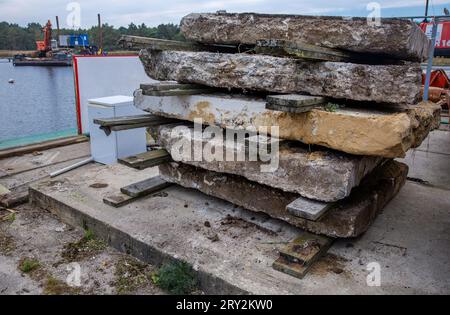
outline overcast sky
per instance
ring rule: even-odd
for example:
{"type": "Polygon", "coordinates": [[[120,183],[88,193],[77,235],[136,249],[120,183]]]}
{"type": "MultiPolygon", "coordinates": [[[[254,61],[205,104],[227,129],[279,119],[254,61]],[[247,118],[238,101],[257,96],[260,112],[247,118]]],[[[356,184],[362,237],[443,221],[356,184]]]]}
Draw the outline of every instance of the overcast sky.
{"type": "MultiPolygon", "coordinates": [[[[164,23],[179,23],[181,17],[192,12],[214,12],[218,10],[226,10],[230,12],[251,12],[329,15],[367,16],[366,6],[371,0],[250,0],[136,0],[132,1],[120,0],[79,0],[81,11],[81,27],[89,27],[96,24],[97,12],[102,15],[103,22],[116,26],[125,26],[132,22],[136,24],[146,23],[149,27],[164,23]]],[[[44,24],[49,17],[53,22],[57,14],[60,18],[61,27],[66,27],[66,20],[69,13],[66,8],[71,1],[51,0],[0,0],[0,21],[14,22],[24,26],[29,22],[37,22],[44,24]]],[[[425,0],[378,0],[381,6],[381,13],[383,17],[420,15],[424,15],[425,0]]],[[[441,15],[445,6],[450,9],[450,0],[430,0],[430,14],[441,15]]]]}

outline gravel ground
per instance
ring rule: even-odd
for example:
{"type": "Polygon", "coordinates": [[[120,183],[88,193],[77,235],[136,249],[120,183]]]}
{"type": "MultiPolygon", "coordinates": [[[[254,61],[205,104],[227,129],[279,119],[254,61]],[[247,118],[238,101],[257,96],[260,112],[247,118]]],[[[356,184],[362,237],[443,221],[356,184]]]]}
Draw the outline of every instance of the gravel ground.
{"type": "Polygon", "coordinates": [[[72,228],[59,221],[57,217],[42,209],[25,204],[15,209],[16,213],[11,213],[0,209],[0,294],[4,295],[9,294],[165,294],[162,290],[154,286],[151,279],[155,268],[119,252],[96,239],[92,233],[72,228]]]}

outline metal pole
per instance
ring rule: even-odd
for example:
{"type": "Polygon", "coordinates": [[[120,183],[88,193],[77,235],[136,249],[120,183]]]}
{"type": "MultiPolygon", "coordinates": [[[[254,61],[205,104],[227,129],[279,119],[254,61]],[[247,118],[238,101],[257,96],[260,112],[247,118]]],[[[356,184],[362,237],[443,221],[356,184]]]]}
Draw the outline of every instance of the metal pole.
{"type": "Polygon", "coordinates": [[[428,16],[429,2],[429,0],[426,0],[425,16],[426,18],[428,16]]]}
{"type": "Polygon", "coordinates": [[[59,49],[60,45],[60,40],[59,42],[60,32],[59,18],[60,17],[56,16],[57,33],[57,44],[59,49]]]}
{"type": "Polygon", "coordinates": [[[99,13],[98,16],[98,21],[99,37],[99,48],[102,49],[103,44],[102,31],[101,18],[99,13]]]}
{"type": "Polygon", "coordinates": [[[50,173],[50,177],[52,178],[77,168],[92,162],[94,161],[94,158],[92,156],[91,158],[84,160],[69,166],[57,171],[50,173]]]}
{"type": "Polygon", "coordinates": [[[424,101],[428,101],[429,97],[429,87],[431,78],[431,74],[433,63],[434,54],[436,41],[438,22],[440,20],[435,18],[433,21],[433,25],[431,39],[431,45],[429,51],[427,68],[426,77],[424,88],[424,92],[423,99],[424,101]]]}

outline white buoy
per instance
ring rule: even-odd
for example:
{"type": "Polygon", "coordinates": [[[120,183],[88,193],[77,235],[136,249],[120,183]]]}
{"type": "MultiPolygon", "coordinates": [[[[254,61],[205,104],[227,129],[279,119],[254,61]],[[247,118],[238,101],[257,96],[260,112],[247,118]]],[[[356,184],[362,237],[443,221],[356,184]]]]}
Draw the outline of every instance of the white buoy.
{"type": "Polygon", "coordinates": [[[14,79],[10,79],[9,78],[8,83],[12,84],[15,83],[14,79]]]}

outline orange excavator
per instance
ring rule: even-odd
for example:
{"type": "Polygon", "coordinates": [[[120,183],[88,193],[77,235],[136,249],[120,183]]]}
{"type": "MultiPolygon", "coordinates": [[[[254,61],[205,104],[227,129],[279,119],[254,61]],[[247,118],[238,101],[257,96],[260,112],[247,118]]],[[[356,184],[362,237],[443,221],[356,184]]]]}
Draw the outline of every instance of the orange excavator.
{"type": "Polygon", "coordinates": [[[52,25],[50,19],[46,24],[42,29],[44,36],[43,40],[36,41],[36,50],[31,56],[27,56],[23,54],[19,54],[14,56],[13,61],[14,66],[72,66],[72,58],[70,50],[62,50],[58,48],[53,51],[52,42],[52,25]]]}
{"type": "Polygon", "coordinates": [[[44,36],[44,40],[40,41],[36,41],[37,50],[39,58],[47,57],[49,58],[53,56],[51,44],[52,32],[52,25],[50,20],[49,19],[47,23],[44,27],[43,30],[44,36]]]}

